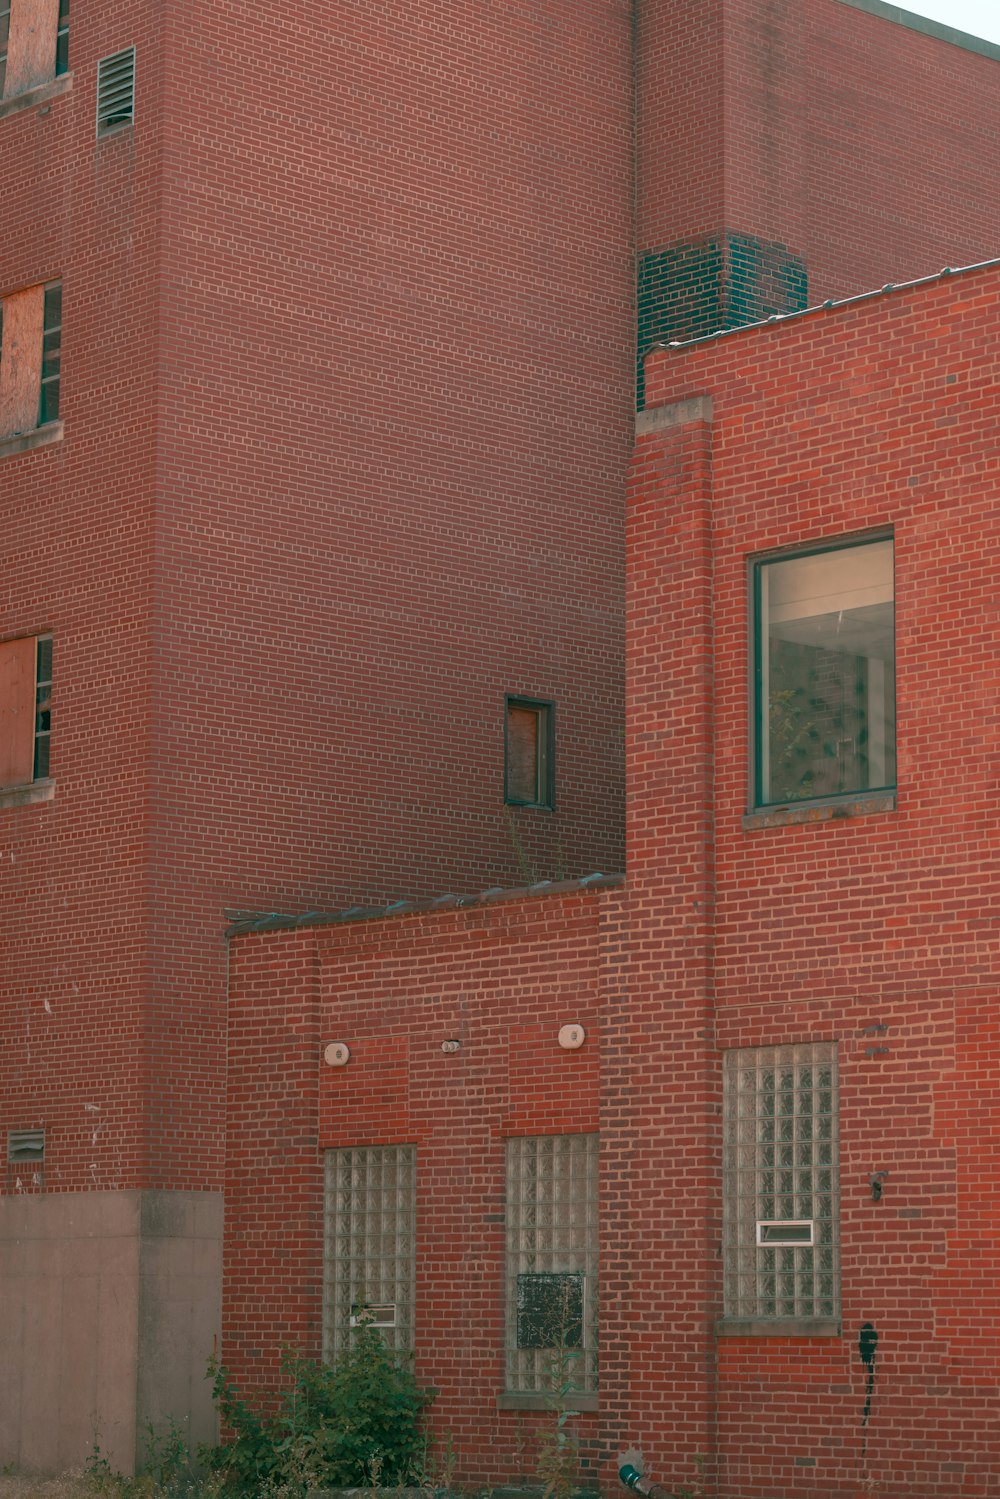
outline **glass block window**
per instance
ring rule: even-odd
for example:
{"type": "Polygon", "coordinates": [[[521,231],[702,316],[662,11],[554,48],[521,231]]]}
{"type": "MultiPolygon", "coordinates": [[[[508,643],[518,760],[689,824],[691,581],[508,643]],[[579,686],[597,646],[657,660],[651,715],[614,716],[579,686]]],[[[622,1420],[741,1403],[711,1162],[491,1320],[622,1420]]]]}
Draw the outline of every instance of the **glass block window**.
{"type": "Polygon", "coordinates": [[[887,538],[756,562],[753,568],[755,607],[755,804],[768,805],[890,788],[896,784],[894,596],[893,541],[887,538]]]}
{"type": "Polygon", "coordinates": [[[552,1387],[553,1357],[560,1348],[580,1351],[569,1363],[569,1374],[580,1391],[593,1392],[597,1389],[598,1137],[594,1134],[516,1138],[507,1141],[506,1188],[506,1387],[509,1392],[546,1392],[552,1387]]]}
{"type": "Polygon", "coordinates": [[[410,1352],[414,1346],[416,1148],[413,1144],[331,1150],[326,1153],[323,1357],[330,1363],[350,1344],[352,1326],[356,1326],[360,1315],[367,1315],[376,1323],[387,1346],[410,1352]]]}
{"type": "Polygon", "coordinates": [[[834,1042],[732,1051],[724,1059],[724,1271],[726,1316],[740,1318],[833,1317],[839,1314],[837,1052],[834,1042]]]}

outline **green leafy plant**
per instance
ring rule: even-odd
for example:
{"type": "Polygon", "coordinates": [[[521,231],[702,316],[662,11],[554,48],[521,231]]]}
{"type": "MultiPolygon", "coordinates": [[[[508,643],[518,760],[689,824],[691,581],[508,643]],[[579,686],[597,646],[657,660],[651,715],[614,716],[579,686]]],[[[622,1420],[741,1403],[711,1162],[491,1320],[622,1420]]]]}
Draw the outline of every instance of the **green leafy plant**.
{"type": "Polygon", "coordinates": [[[540,1434],[536,1472],[543,1485],[543,1499],[570,1499],[577,1485],[579,1469],[579,1438],[569,1423],[580,1414],[574,1407],[573,1396],[579,1392],[573,1373],[573,1362],[583,1355],[580,1346],[569,1346],[570,1328],[573,1323],[579,1328],[571,1307],[569,1286],[564,1284],[557,1346],[552,1351],[548,1364],[549,1387],[545,1403],[555,1417],[554,1422],[540,1434]]]}
{"type": "Polygon", "coordinates": [[[287,1385],[272,1414],[262,1414],[247,1404],[235,1389],[224,1367],[210,1367],[214,1395],[224,1422],[233,1434],[229,1441],[204,1453],[205,1461],[223,1478],[226,1490],[238,1494],[299,1495],[314,1486],[372,1487],[372,1475],[377,1472],[377,1486],[399,1486],[419,1476],[424,1445],[420,1418],[432,1395],[421,1389],[401,1357],[386,1347],[377,1331],[366,1323],[359,1328],[352,1344],[332,1367],[288,1352],[282,1363],[287,1385]]]}

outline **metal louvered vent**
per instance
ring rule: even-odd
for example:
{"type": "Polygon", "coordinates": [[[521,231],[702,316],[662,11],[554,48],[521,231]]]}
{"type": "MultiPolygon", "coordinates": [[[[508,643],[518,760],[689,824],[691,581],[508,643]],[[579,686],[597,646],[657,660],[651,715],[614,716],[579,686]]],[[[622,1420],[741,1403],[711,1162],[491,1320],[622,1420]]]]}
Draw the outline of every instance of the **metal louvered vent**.
{"type": "Polygon", "coordinates": [[[8,1149],[7,1154],[8,1164],[40,1165],[44,1158],[44,1129],[36,1130],[12,1130],[8,1132],[8,1149]]]}
{"type": "Polygon", "coordinates": [[[102,136],[120,127],[134,122],[135,47],[125,50],[100,60],[98,66],[97,108],[97,135],[102,136]]]}

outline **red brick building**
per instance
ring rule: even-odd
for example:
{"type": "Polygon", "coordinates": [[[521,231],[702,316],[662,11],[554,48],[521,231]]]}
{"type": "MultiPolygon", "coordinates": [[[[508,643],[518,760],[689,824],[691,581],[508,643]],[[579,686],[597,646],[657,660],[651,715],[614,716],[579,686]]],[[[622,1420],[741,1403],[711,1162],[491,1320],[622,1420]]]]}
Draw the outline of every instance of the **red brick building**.
{"type": "Polygon", "coordinates": [[[623,868],[623,511],[634,402],[636,254],[640,346],[989,256],[996,247],[997,50],[866,0],[715,0],[709,5],[552,0],[524,11],[436,0],[229,18],[208,5],[15,0],[0,16],[5,196],[0,241],[0,1027],[6,1160],[0,1209],[0,1462],[47,1468],[78,1461],[94,1440],[126,1467],[143,1426],[191,1411],[195,1438],[212,1431],[201,1374],[218,1316],[226,1100],[226,912],[325,911],[623,868]]]}
{"type": "Polygon", "coordinates": [[[993,1412],[1000,1256],[995,1205],[1000,1049],[995,970],[998,889],[994,729],[999,697],[993,547],[1000,462],[995,443],[1000,262],[652,354],[647,363],[648,408],[639,417],[629,496],[628,876],[385,913],[245,925],[232,944],[224,1355],[244,1387],[272,1385],[282,1343],[333,1353],[346,1337],[352,1304],[366,1298],[438,1393],[431,1419],[455,1440],[462,1475],[473,1484],[530,1482],[547,1369],[526,1313],[555,1288],[578,1298],[583,1471],[613,1490],[620,1453],[638,1445],[651,1474],[670,1486],[691,1480],[698,1452],[717,1496],[990,1496],[1000,1456],[993,1412]]]}

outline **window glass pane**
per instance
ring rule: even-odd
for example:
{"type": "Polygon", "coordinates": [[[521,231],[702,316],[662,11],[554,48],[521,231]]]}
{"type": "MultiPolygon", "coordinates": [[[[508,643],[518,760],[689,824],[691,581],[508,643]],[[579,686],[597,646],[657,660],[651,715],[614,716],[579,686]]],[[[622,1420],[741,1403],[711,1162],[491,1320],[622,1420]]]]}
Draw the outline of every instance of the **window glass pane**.
{"type": "Polygon", "coordinates": [[[44,321],[41,388],[40,395],[39,423],[56,420],[59,414],[59,396],[61,353],[62,283],[55,283],[45,288],[44,299],[44,321]]]}
{"type": "Polygon", "coordinates": [[[761,564],[758,570],[758,800],[768,804],[868,790],[895,785],[895,699],[893,542],[888,540],[761,564]]]}

